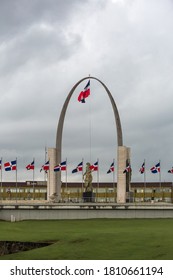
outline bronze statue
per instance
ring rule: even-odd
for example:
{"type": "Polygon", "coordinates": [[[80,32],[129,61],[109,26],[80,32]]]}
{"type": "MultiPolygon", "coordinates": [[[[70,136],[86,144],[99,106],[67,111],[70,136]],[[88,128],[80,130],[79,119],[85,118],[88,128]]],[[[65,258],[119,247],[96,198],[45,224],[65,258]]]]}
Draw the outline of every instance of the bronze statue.
{"type": "Polygon", "coordinates": [[[92,172],[90,168],[90,166],[91,166],[89,162],[87,162],[86,165],[86,170],[84,174],[83,175],[85,190],[86,191],[92,191],[92,181],[93,177],[92,176],[92,172]]]}

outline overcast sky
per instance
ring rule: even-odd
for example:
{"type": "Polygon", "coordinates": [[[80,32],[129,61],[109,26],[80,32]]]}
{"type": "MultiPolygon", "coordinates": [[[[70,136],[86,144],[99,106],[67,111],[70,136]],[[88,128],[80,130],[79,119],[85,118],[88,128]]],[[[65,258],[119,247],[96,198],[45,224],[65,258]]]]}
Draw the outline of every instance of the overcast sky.
{"type": "MultiPolygon", "coordinates": [[[[42,181],[45,175],[39,171],[45,160],[45,147],[55,147],[58,121],[61,110],[67,96],[73,85],[81,79],[90,75],[99,79],[106,85],[111,92],[118,108],[122,125],[124,145],[131,148],[132,181],[143,181],[143,176],[138,172],[145,158],[146,162],[147,175],[147,181],[159,181],[158,174],[152,175],[149,169],[161,159],[161,173],[162,181],[173,181],[173,175],[167,172],[173,165],[173,151],[172,147],[173,131],[173,38],[172,34],[173,26],[173,0],[42,0],[0,0],[0,118],[1,122],[0,155],[4,162],[18,159],[18,181],[32,180],[32,171],[26,171],[25,166],[35,158],[35,178],[42,181]]],[[[106,174],[113,159],[117,162],[117,135],[112,108],[108,97],[102,86],[96,80],[91,80],[91,94],[83,105],[77,101],[78,95],[86,84],[87,79],[76,88],[69,104],[64,124],[62,160],[68,159],[68,181],[81,181],[81,174],[71,174],[71,170],[84,158],[84,164],[88,161],[93,163],[99,158],[100,168],[99,177],[101,181],[112,181],[112,174],[106,174]]],[[[3,180],[10,181],[15,181],[15,172],[3,172],[3,180]]],[[[63,172],[63,181],[65,176],[63,172]]]]}

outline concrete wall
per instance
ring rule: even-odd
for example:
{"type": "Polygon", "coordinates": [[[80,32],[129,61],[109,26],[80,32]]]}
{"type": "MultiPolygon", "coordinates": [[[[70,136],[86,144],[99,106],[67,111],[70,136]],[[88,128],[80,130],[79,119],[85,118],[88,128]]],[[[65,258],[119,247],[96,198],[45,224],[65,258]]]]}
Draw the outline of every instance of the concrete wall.
{"type": "Polygon", "coordinates": [[[83,219],[106,218],[124,218],[128,219],[135,218],[173,218],[173,210],[171,209],[124,209],[126,208],[120,209],[100,209],[86,208],[82,209],[62,208],[57,209],[0,209],[0,220],[12,221],[29,220],[44,220],[75,219],[83,219]]]}

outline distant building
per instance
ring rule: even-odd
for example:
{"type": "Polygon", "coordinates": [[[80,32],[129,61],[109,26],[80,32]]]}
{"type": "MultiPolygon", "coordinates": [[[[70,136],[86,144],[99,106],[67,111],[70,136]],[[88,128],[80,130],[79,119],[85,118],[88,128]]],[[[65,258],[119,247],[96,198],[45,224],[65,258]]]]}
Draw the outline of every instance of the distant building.
{"type": "MultiPolygon", "coordinates": [[[[47,182],[43,181],[33,181],[27,181],[25,182],[18,182],[16,188],[16,182],[3,182],[0,188],[0,200],[47,200],[47,182]]],[[[150,201],[158,201],[173,202],[173,182],[162,182],[161,184],[156,182],[148,182],[145,184],[141,182],[131,182],[131,188],[130,197],[129,201],[137,202],[150,201]]],[[[117,192],[117,184],[100,182],[98,187],[97,183],[93,183],[93,191],[95,194],[97,202],[116,202],[117,192]]],[[[61,192],[61,201],[68,202],[68,201],[77,202],[82,202],[82,194],[84,190],[82,183],[76,182],[70,182],[68,183],[62,183],[61,192]]]]}

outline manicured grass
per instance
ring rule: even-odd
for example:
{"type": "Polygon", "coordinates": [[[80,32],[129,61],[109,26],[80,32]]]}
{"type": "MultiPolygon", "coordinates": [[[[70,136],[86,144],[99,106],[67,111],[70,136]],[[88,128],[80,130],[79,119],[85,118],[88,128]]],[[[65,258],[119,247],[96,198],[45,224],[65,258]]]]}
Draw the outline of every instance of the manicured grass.
{"type": "Polygon", "coordinates": [[[52,260],[64,259],[89,260],[96,260],[103,259],[108,260],[117,259],[121,260],[125,259],[128,260],[132,259],[137,260],[173,260],[173,244],[172,240],[173,232],[173,219],[94,219],[92,220],[73,220],[41,221],[25,221],[12,223],[10,222],[0,221],[0,240],[17,241],[54,241],[55,243],[49,246],[41,248],[14,254],[4,256],[0,256],[0,259],[16,259],[14,260],[21,259],[39,260],[43,259],[52,260]]]}

